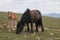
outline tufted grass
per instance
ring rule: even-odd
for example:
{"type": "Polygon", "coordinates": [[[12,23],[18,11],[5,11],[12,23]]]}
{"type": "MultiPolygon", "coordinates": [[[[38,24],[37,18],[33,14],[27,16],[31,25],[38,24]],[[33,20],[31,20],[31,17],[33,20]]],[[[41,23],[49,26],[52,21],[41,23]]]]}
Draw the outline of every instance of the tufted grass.
{"type": "MultiPolygon", "coordinates": [[[[27,32],[23,31],[19,34],[16,34],[15,31],[13,31],[9,32],[8,29],[4,28],[0,28],[0,40],[60,40],[60,18],[55,18],[43,16],[42,19],[43,17],[43,23],[45,30],[44,32],[38,31],[40,32],[35,32],[35,28],[34,30],[34,34],[31,34],[27,32]]],[[[0,12],[0,23],[3,23],[1,22],[6,23],[8,22],[7,16],[7,12],[0,12]]],[[[22,15],[20,14],[15,14],[18,15],[18,19],[19,21],[22,15]]],[[[39,28],[39,30],[40,30],[40,29],[39,28]]]]}

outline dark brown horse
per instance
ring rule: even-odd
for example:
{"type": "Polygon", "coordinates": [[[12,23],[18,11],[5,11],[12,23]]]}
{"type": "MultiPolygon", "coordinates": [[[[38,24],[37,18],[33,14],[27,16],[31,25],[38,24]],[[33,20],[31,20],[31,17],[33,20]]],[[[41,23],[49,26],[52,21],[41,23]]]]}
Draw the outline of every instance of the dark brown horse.
{"type": "Polygon", "coordinates": [[[31,33],[33,33],[33,23],[35,23],[36,27],[36,31],[38,31],[38,26],[41,26],[42,28],[42,33],[44,30],[42,22],[42,17],[40,11],[36,10],[33,10],[27,9],[22,16],[21,20],[19,21],[17,25],[16,34],[19,34],[23,29],[25,24],[27,24],[27,28],[28,32],[30,31],[29,26],[28,24],[31,23],[31,33]]]}

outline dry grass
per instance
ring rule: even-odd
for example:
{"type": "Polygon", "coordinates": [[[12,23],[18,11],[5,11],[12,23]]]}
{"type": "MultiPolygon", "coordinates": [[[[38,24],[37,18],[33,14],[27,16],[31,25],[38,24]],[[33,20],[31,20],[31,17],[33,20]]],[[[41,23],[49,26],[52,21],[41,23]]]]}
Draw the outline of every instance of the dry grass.
{"type": "MultiPolygon", "coordinates": [[[[48,17],[43,16],[43,22],[45,30],[44,32],[38,31],[40,32],[35,32],[35,27],[34,30],[34,34],[26,33],[28,32],[23,31],[19,34],[18,35],[14,32],[16,31],[8,31],[8,29],[6,28],[0,28],[0,40],[60,40],[60,18],[56,18],[48,17]]],[[[7,13],[5,12],[1,13],[0,14],[0,23],[7,23],[8,21],[7,17],[7,13]]],[[[22,15],[18,14],[15,15],[18,15],[18,21],[19,21],[22,15]]],[[[1,24],[0,27],[2,27],[1,24]]],[[[39,30],[41,30],[40,27],[39,30]]]]}

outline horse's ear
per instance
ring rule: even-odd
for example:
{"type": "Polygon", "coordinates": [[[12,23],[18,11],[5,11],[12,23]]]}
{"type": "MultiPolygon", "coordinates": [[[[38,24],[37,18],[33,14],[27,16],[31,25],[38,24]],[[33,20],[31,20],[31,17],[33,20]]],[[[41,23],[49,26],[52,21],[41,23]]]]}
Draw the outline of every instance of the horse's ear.
{"type": "Polygon", "coordinates": [[[30,13],[30,9],[27,8],[25,12],[26,13],[30,13]]]}
{"type": "Polygon", "coordinates": [[[30,9],[28,7],[26,11],[30,11],[30,9]]]}
{"type": "Polygon", "coordinates": [[[25,14],[29,14],[30,13],[30,9],[28,7],[24,13],[25,14]]]}

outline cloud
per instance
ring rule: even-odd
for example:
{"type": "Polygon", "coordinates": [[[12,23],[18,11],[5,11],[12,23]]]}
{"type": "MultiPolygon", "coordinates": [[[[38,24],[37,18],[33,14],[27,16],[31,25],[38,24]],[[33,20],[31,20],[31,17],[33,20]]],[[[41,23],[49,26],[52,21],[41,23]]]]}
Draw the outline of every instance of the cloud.
{"type": "Polygon", "coordinates": [[[13,0],[0,0],[0,6],[1,6],[12,1],[13,0]]]}
{"type": "Polygon", "coordinates": [[[28,8],[33,9],[37,9],[41,11],[43,13],[58,12],[60,12],[59,9],[60,11],[60,0],[1,0],[0,3],[0,11],[8,11],[19,12],[23,12],[28,8]]]}

